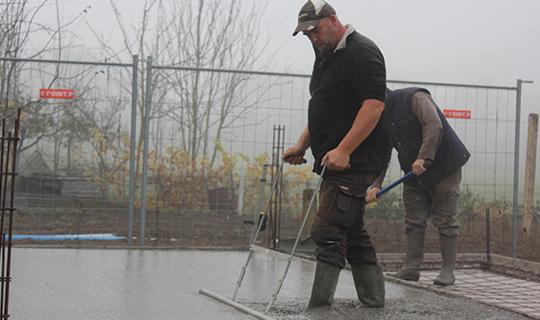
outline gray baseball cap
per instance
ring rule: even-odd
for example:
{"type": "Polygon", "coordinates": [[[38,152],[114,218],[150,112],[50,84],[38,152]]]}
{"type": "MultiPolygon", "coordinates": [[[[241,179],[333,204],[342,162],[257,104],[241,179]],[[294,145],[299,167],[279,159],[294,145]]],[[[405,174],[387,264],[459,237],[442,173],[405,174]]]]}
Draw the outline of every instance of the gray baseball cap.
{"type": "Polygon", "coordinates": [[[323,0],[308,0],[303,6],[300,11],[298,15],[298,24],[293,34],[294,37],[297,34],[302,31],[308,31],[314,29],[317,25],[320,20],[336,13],[335,9],[323,0]]]}

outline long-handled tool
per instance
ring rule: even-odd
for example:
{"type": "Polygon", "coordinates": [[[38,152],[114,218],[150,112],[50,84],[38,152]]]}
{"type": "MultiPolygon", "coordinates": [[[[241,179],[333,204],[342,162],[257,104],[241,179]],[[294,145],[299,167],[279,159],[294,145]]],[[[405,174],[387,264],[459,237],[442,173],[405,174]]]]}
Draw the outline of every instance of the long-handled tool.
{"type": "MultiPolygon", "coordinates": [[[[409,178],[414,174],[412,170],[400,178],[389,184],[383,188],[376,194],[376,198],[380,197],[400,184],[409,178]]],[[[432,164],[432,160],[425,160],[424,165],[423,165],[425,169],[428,169],[432,164]]]]}
{"type": "Polygon", "coordinates": [[[384,187],[376,194],[376,198],[380,198],[380,197],[394,188],[406,180],[413,175],[413,172],[411,171],[400,178],[391,183],[384,187]]]}
{"type": "MultiPolygon", "coordinates": [[[[250,252],[246,261],[242,269],[236,285],[232,300],[223,297],[204,289],[199,290],[199,293],[206,295],[231,306],[243,312],[250,314],[259,319],[266,320],[271,319],[261,313],[246,307],[236,302],[235,301],[242,283],[248,265],[253,254],[252,246],[254,245],[264,221],[266,211],[270,202],[271,197],[277,185],[277,182],[283,169],[283,163],[279,169],[274,182],[264,209],[261,213],[257,230],[250,244],[250,252]]],[[[312,206],[321,186],[324,174],[326,170],[326,166],[324,166],[321,173],[314,193],[311,199],[296,239],[290,254],[288,260],[283,276],[279,281],[276,289],[272,296],[271,300],[266,307],[265,312],[268,312],[276,300],[289,269],[303,230],[307,221],[312,206]]],[[[409,173],[380,190],[377,194],[377,198],[378,198],[398,185],[410,177],[414,173],[410,172],[409,173]]]]}
{"type": "Polygon", "coordinates": [[[255,244],[262,227],[266,219],[266,212],[268,209],[272,196],[276,189],[279,180],[283,170],[284,163],[282,163],[279,168],[274,180],[265,205],[264,210],[260,212],[257,229],[250,242],[250,248],[248,256],[245,263],[242,268],[234,290],[232,300],[226,298],[204,289],[200,289],[198,293],[203,294],[229,305],[245,313],[252,315],[257,318],[264,320],[270,319],[263,314],[247,307],[243,306],[235,301],[242,283],[249,263],[253,255],[254,251],[252,248],[255,244]]]}
{"type": "Polygon", "coordinates": [[[225,304],[229,305],[237,309],[238,310],[262,320],[272,320],[272,318],[268,317],[261,313],[249,308],[242,305],[236,302],[219,295],[216,294],[210,291],[204,289],[200,289],[198,293],[205,295],[225,304]]]}
{"type": "MultiPolygon", "coordinates": [[[[271,307],[277,298],[277,294],[278,295],[288,271],[298,243],[304,227],[308,218],[312,206],[316,195],[317,195],[321,185],[326,166],[324,166],[321,173],[316,189],[310,201],[307,211],[305,215],[293,247],[289,256],[288,262],[283,276],[279,281],[277,289],[273,295],[271,300],[266,307],[265,312],[268,312],[271,307]]],[[[413,175],[412,171],[402,177],[391,183],[382,189],[377,193],[377,198],[378,198],[397,186],[413,175]]]]}
{"type": "Polygon", "coordinates": [[[279,280],[277,289],[272,296],[271,300],[266,307],[265,312],[268,312],[271,307],[277,298],[289,269],[291,263],[302,233],[310,213],[315,198],[321,185],[326,168],[326,165],[323,167],[319,178],[317,184],[315,191],[312,196],[310,202],[303,220],[299,231],[292,249],[283,275],[281,279],[279,280]]]}
{"type": "Polygon", "coordinates": [[[251,248],[255,244],[259,234],[262,227],[265,222],[266,216],[266,212],[268,209],[272,196],[272,195],[277,187],[278,182],[280,179],[280,175],[282,174],[284,163],[282,163],[278,170],[277,175],[276,175],[273,183],[263,211],[261,211],[259,218],[258,226],[256,231],[253,237],[252,237],[250,245],[250,252],[242,269],[236,284],[232,299],[233,301],[237,301],[236,300],[238,293],[243,281],[247,267],[250,261],[254,251],[251,248]]]}

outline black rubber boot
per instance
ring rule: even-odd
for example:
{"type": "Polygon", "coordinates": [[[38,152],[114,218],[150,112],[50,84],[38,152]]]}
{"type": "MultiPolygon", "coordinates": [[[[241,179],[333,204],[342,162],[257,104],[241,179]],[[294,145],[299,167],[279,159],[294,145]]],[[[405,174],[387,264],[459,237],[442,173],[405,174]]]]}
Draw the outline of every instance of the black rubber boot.
{"type": "Polygon", "coordinates": [[[385,287],[383,271],[381,266],[377,264],[377,265],[364,264],[360,265],[351,266],[354,281],[357,294],[360,301],[365,307],[384,307],[385,301],[385,287]]]}
{"type": "Polygon", "coordinates": [[[425,232],[418,232],[410,231],[406,234],[407,240],[407,244],[406,255],[404,265],[402,269],[393,275],[394,276],[401,279],[411,281],[418,281],[420,276],[420,266],[423,260],[424,252],[424,244],[425,232]]]}
{"type": "Polygon", "coordinates": [[[455,267],[456,260],[457,242],[457,236],[447,236],[440,234],[440,244],[442,259],[443,260],[442,269],[438,277],[434,281],[434,285],[446,286],[454,284],[455,280],[453,271],[455,267]]]}
{"type": "Polygon", "coordinates": [[[310,309],[325,306],[329,306],[332,304],[334,295],[339,277],[341,269],[326,263],[321,262],[317,262],[314,280],[310,300],[307,308],[310,309]]]}

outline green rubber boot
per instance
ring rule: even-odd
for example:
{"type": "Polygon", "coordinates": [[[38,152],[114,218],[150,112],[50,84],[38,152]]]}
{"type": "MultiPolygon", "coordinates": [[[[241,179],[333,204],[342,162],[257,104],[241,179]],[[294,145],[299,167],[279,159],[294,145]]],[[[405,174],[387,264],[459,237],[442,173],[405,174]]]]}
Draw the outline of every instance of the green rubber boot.
{"type": "Polygon", "coordinates": [[[325,306],[329,306],[332,304],[334,295],[341,270],[341,269],[326,263],[321,262],[317,262],[314,280],[312,289],[311,296],[307,309],[310,309],[325,306]]]}
{"type": "Polygon", "coordinates": [[[424,252],[424,244],[425,232],[419,232],[409,231],[406,236],[407,238],[407,244],[406,255],[404,265],[401,270],[394,274],[395,277],[405,280],[412,281],[418,281],[420,276],[420,266],[423,260],[424,252]]]}
{"type": "Polygon", "coordinates": [[[365,307],[384,307],[385,301],[385,287],[383,271],[382,267],[379,265],[362,264],[364,265],[359,265],[351,266],[354,281],[357,294],[360,301],[365,307]]]}
{"type": "Polygon", "coordinates": [[[440,244],[442,259],[443,261],[442,265],[442,269],[439,275],[433,282],[435,285],[446,286],[452,285],[455,281],[455,277],[453,271],[455,267],[456,260],[457,242],[457,236],[447,236],[440,234],[440,244]]]}

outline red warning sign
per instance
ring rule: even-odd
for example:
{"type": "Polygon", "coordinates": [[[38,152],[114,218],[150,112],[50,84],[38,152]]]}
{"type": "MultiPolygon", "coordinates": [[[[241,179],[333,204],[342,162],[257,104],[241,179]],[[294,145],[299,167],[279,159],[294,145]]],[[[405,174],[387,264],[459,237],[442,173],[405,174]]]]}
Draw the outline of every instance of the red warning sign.
{"type": "Polygon", "coordinates": [[[45,99],[74,99],[75,97],[75,90],[69,89],[53,89],[41,88],[39,94],[40,94],[40,98],[45,99]]]}
{"type": "Polygon", "coordinates": [[[462,110],[448,109],[444,109],[443,112],[446,118],[465,119],[471,119],[471,110],[462,110]]]}

